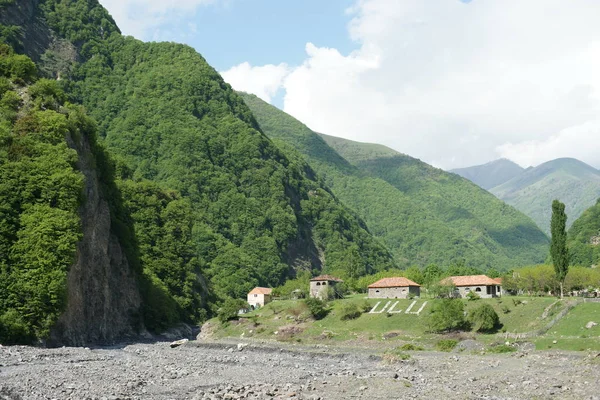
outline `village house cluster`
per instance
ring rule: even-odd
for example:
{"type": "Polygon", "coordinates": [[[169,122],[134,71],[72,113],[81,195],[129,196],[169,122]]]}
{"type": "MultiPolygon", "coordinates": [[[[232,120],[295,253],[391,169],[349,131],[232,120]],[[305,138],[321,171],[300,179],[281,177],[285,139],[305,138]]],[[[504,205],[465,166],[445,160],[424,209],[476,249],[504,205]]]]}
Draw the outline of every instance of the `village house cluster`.
{"type": "MultiPolygon", "coordinates": [[[[482,298],[493,298],[502,296],[502,278],[493,279],[485,275],[472,275],[470,276],[454,276],[446,278],[440,281],[440,285],[450,288],[447,296],[466,298],[470,292],[482,298]]],[[[368,298],[403,299],[421,297],[421,285],[405,277],[390,277],[381,279],[368,286],[368,298]]],[[[336,285],[344,281],[331,275],[321,275],[311,279],[309,286],[309,297],[324,299],[330,298],[332,294],[336,294],[336,285]]],[[[248,293],[247,300],[252,309],[261,307],[269,303],[272,299],[272,288],[257,287],[248,293]]]]}

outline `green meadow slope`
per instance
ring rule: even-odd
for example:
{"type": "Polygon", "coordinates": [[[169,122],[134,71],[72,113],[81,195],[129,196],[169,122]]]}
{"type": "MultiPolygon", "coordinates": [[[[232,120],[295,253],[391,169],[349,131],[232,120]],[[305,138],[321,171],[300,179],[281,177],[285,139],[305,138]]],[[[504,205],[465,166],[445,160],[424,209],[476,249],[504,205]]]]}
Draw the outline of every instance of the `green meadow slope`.
{"type": "Polygon", "coordinates": [[[263,131],[284,150],[293,149],[300,152],[338,198],[356,211],[366,222],[373,234],[382,239],[394,254],[399,264],[424,266],[433,263],[444,265],[463,262],[467,265],[484,269],[491,268],[504,269],[543,261],[547,256],[548,239],[529,218],[469,181],[458,176],[432,167],[422,162],[381,145],[360,143],[315,133],[299,121],[252,95],[241,93],[243,98],[254,114],[263,131]]]}

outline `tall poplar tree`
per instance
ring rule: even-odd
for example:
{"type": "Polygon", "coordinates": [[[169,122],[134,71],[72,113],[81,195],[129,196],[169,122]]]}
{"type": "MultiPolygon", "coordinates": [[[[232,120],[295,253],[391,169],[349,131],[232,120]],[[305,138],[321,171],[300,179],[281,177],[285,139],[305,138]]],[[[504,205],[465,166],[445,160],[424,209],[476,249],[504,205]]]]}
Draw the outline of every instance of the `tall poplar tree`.
{"type": "Polygon", "coordinates": [[[569,264],[569,259],[568,250],[566,242],[567,239],[566,226],[567,217],[565,211],[565,205],[558,200],[554,200],[552,204],[551,231],[551,244],[550,251],[553,262],[555,272],[557,279],[560,283],[561,298],[563,298],[563,288],[565,279],[568,272],[569,264]]]}

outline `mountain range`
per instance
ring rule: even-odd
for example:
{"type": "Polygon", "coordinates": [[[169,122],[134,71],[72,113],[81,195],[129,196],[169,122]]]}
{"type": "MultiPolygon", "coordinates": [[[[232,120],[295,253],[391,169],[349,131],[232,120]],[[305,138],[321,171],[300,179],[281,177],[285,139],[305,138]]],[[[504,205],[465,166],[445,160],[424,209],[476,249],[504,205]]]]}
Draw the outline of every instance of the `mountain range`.
{"type": "Polygon", "coordinates": [[[529,218],[469,181],[458,176],[441,170],[382,145],[356,142],[313,132],[298,120],[253,95],[240,93],[252,111],[262,129],[280,148],[297,150],[332,190],[335,196],[356,211],[369,227],[371,232],[388,246],[401,266],[462,263],[485,270],[489,268],[506,269],[519,265],[542,262],[547,254],[548,239],[529,218]]]}
{"type": "Polygon", "coordinates": [[[524,169],[508,160],[503,159],[494,161],[484,165],[460,169],[451,171],[471,180],[521,211],[533,219],[539,227],[549,235],[552,200],[557,199],[566,204],[566,212],[568,216],[567,227],[571,225],[584,211],[593,205],[600,196],[600,171],[587,164],[572,158],[561,158],[546,162],[538,166],[524,169]]]}

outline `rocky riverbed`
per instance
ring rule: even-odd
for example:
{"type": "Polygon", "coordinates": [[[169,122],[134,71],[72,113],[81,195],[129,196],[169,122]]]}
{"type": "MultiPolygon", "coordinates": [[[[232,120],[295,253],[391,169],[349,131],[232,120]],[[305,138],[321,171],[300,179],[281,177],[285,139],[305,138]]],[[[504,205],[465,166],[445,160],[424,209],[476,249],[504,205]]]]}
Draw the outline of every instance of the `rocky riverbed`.
{"type": "Polygon", "coordinates": [[[31,399],[333,399],[600,399],[600,359],[590,354],[551,352],[512,353],[505,355],[475,355],[459,353],[413,352],[408,360],[401,360],[358,351],[342,350],[328,346],[300,347],[272,345],[212,343],[193,341],[172,349],[168,342],[129,345],[107,348],[69,348],[47,349],[27,347],[0,347],[0,400],[31,399]]]}

